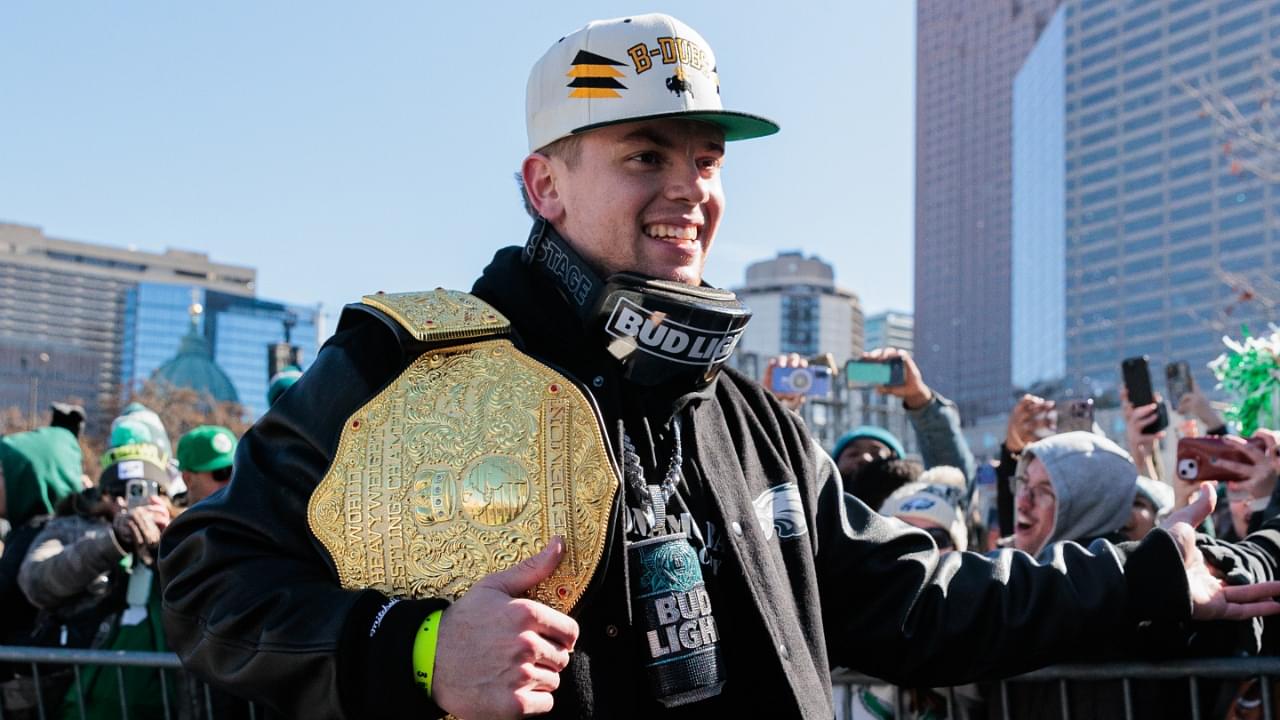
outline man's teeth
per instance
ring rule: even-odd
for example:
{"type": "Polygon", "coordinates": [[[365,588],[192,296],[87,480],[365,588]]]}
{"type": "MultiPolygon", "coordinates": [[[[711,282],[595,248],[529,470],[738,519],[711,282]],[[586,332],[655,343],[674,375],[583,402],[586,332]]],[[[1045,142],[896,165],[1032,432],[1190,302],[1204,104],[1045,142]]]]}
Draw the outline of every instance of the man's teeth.
{"type": "Polygon", "coordinates": [[[645,227],[645,232],[652,237],[659,238],[672,238],[684,240],[696,240],[698,235],[698,230],[697,226],[690,225],[682,226],[663,224],[654,224],[645,227]]]}

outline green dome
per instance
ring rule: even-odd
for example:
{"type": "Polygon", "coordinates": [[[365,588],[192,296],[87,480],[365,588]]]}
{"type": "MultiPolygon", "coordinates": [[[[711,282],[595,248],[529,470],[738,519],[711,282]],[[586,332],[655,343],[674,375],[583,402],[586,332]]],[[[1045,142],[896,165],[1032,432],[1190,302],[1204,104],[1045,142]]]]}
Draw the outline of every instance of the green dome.
{"type": "Polygon", "coordinates": [[[191,329],[182,339],[177,355],[164,363],[153,373],[152,380],[180,388],[189,388],[202,393],[207,393],[215,400],[221,402],[239,402],[235,388],[228,376],[213,360],[208,341],[199,332],[197,326],[198,311],[193,313],[191,329]]]}

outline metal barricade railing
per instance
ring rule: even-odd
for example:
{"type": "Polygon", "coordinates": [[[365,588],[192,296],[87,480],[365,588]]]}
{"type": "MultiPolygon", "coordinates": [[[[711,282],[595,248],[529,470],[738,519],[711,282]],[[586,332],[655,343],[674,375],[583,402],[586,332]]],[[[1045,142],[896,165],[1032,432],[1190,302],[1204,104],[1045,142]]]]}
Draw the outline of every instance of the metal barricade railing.
{"type": "MultiPolygon", "coordinates": [[[[1004,717],[1009,720],[1008,685],[1027,682],[1057,682],[1063,720],[1072,717],[1069,702],[1069,682],[1121,681],[1125,720],[1132,720],[1135,710],[1131,683],[1135,680],[1188,680],[1190,718],[1200,720],[1200,679],[1237,679],[1258,678],[1260,682],[1262,717],[1273,718],[1273,699],[1269,680],[1280,679],[1280,657],[1247,657],[1165,661],[1157,663],[1135,662],[1056,665],[994,683],[1000,696],[1004,717]]],[[[122,718],[130,718],[125,689],[124,668],[155,668],[159,674],[165,720],[180,720],[181,713],[171,706],[169,684],[183,677],[180,661],[173,653],[0,646],[0,663],[29,667],[36,687],[37,717],[41,720],[54,717],[54,709],[45,707],[40,690],[40,666],[72,666],[80,718],[86,717],[81,680],[81,668],[91,666],[115,668],[122,718]]],[[[833,675],[837,719],[852,718],[856,687],[886,684],[877,678],[841,669],[833,675]]],[[[197,681],[206,720],[216,720],[212,695],[208,685],[197,681]]],[[[894,718],[906,718],[903,688],[894,688],[894,718]]],[[[947,717],[955,718],[956,697],[954,688],[946,688],[947,717]]],[[[243,716],[255,719],[261,714],[254,704],[245,702],[243,716]]],[[[7,718],[0,702],[0,720],[7,718]]]]}
{"type": "MultiPolygon", "coordinates": [[[[1188,680],[1189,716],[1194,720],[1200,720],[1201,695],[1200,680],[1239,679],[1258,678],[1260,685],[1262,718],[1274,718],[1271,681],[1280,679],[1280,657],[1241,657],[1162,661],[1158,663],[1140,662],[1118,662],[1055,665],[991,683],[998,692],[1004,720],[1011,720],[1008,693],[1008,685],[1029,682],[1057,682],[1061,716],[1065,720],[1073,717],[1069,703],[1069,687],[1072,682],[1121,681],[1124,717],[1128,720],[1135,718],[1132,682],[1136,680],[1188,680]]],[[[865,686],[886,686],[885,682],[873,677],[841,669],[832,676],[837,720],[853,718],[857,688],[865,686]]],[[[916,717],[904,712],[906,706],[904,688],[894,688],[894,718],[916,717]]],[[[945,688],[947,717],[955,719],[957,704],[955,688],[945,688]]]]}
{"type": "MultiPolygon", "coordinates": [[[[34,686],[35,716],[38,720],[51,720],[57,716],[58,708],[47,707],[43,691],[41,666],[71,666],[73,674],[71,687],[75,689],[77,713],[68,718],[87,718],[82,679],[82,667],[114,668],[121,718],[127,720],[131,717],[127,698],[125,668],[153,668],[159,673],[161,701],[165,720],[222,720],[215,712],[214,693],[207,684],[185,675],[176,653],[7,646],[0,645],[0,662],[18,668],[29,668],[34,686]],[[176,697],[185,699],[199,707],[196,712],[183,712],[174,706],[176,697]],[[194,691],[196,698],[186,697],[176,688],[184,682],[194,691]]],[[[243,708],[243,712],[234,712],[235,716],[254,720],[262,714],[254,703],[236,700],[237,709],[243,708]]],[[[0,720],[8,720],[13,713],[6,714],[4,703],[0,701],[0,720]]]]}

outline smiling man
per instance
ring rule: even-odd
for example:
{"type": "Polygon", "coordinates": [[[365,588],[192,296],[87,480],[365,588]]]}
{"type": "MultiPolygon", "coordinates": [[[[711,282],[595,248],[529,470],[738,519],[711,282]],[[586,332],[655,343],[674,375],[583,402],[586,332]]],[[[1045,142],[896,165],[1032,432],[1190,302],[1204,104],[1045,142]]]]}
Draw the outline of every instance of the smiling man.
{"type": "Polygon", "coordinates": [[[1078,431],[1054,435],[1027,446],[1022,452],[1015,480],[1015,516],[1014,547],[1036,557],[1054,542],[1069,541],[1086,544],[1096,539],[1123,540],[1122,530],[1130,518],[1138,490],[1138,472],[1127,452],[1106,438],[1089,432],[1078,431]]]}
{"type": "Polygon", "coordinates": [[[231,485],[180,517],[163,539],[166,627],[185,664],[217,685],[295,718],[495,717],[832,717],[829,670],[835,663],[915,684],[963,682],[980,675],[1021,671],[1054,656],[1094,647],[1143,618],[1232,617],[1280,610],[1273,602],[1248,607],[1235,602],[1279,591],[1280,585],[1224,590],[1205,570],[1188,532],[1157,532],[1134,548],[1068,546],[1053,566],[1013,552],[995,561],[965,552],[941,559],[928,533],[882,517],[843,493],[836,465],[810,439],[801,421],[752,380],[724,367],[751,315],[731,293],[701,283],[724,209],[721,170],[727,143],[774,133],[773,122],[721,108],[719,64],[704,38],[675,18],[654,14],[595,22],[555,42],[530,73],[526,107],[529,152],[521,167],[521,185],[535,222],[525,245],[500,249],[469,293],[442,291],[369,296],[349,307],[316,362],[240,442],[231,485]]]}

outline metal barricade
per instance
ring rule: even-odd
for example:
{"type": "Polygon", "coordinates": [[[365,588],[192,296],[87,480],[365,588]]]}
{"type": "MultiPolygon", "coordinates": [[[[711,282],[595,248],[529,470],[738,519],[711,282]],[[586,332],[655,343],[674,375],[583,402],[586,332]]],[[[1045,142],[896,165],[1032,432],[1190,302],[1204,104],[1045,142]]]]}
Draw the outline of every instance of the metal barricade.
{"type": "MultiPolygon", "coordinates": [[[[41,666],[71,666],[73,673],[71,688],[75,688],[78,714],[73,713],[67,720],[87,718],[82,679],[82,668],[90,667],[113,668],[120,705],[120,717],[127,720],[131,717],[126,691],[125,668],[153,668],[159,673],[161,701],[165,720],[222,720],[215,712],[215,694],[206,683],[196,680],[184,672],[177,656],[172,653],[7,646],[0,646],[0,663],[30,669],[35,691],[35,717],[39,720],[54,720],[60,708],[47,707],[42,689],[41,666]],[[194,712],[184,712],[182,708],[174,707],[174,697],[185,699],[196,708],[194,712]],[[185,685],[192,693],[177,691],[178,685],[185,685]]],[[[262,714],[254,703],[236,700],[237,709],[243,708],[243,712],[234,712],[235,716],[255,720],[262,714]]],[[[5,711],[4,703],[0,701],[0,720],[11,720],[5,711]]]]}
{"type": "MultiPolygon", "coordinates": [[[[1240,679],[1258,678],[1260,685],[1262,718],[1274,718],[1271,681],[1280,679],[1280,657],[1242,657],[1163,661],[1158,663],[1140,662],[1118,662],[1056,665],[993,683],[999,696],[1004,720],[1020,720],[1010,716],[1008,689],[1011,684],[1030,682],[1057,682],[1061,717],[1065,720],[1073,717],[1069,701],[1070,682],[1121,681],[1124,717],[1129,720],[1135,716],[1132,682],[1144,680],[1188,680],[1189,716],[1194,720],[1201,720],[1201,680],[1240,679]]],[[[846,720],[853,717],[859,687],[872,685],[885,686],[884,680],[841,669],[833,675],[833,697],[837,720],[846,720]]],[[[900,719],[918,716],[904,712],[906,705],[903,688],[894,688],[893,717],[900,719]]],[[[955,718],[956,698],[954,688],[946,688],[947,718],[955,718]]]]}

